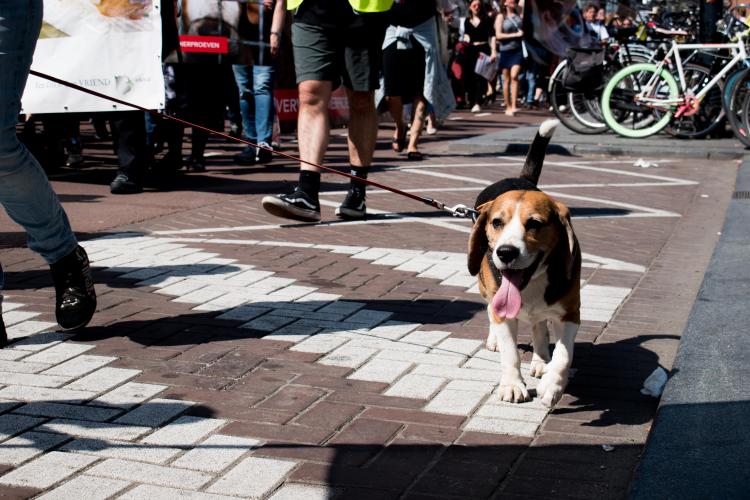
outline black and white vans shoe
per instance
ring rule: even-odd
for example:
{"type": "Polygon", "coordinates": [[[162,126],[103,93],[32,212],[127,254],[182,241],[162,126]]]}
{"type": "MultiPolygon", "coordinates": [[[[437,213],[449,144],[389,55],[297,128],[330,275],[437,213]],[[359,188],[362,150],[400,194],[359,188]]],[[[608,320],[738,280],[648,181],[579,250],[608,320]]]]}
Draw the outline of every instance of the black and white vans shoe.
{"type": "Polygon", "coordinates": [[[297,187],[293,193],[273,196],[265,196],[262,200],[262,206],[266,211],[275,216],[285,218],[310,222],[316,222],[321,220],[320,205],[318,200],[313,200],[304,192],[297,187]]]}
{"type": "Polygon", "coordinates": [[[350,187],[350,188],[345,199],[340,206],[336,209],[335,214],[341,218],[354,219],[361,219],[365,217],[366,213],[365,197],[366,191],[364,187],[350,187]]]}

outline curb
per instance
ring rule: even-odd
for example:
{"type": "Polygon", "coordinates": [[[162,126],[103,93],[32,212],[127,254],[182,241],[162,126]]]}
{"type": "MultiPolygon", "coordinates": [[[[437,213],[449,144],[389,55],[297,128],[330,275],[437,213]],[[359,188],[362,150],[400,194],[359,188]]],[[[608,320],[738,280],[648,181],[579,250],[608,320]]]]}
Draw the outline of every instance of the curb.
{"type": "Polygon", "coordinates": [[[750,289],[750,267],[747,263],[750,252],[750,226],[746,223],[750,216],[750,159],[745,159],[739,167],[734,194],[727,211],[721,235],[713,254],[683,334],[670,379],[666,385],[644,453],[631,486],[630,499],[676,498],[744,498],[750,483],[750,428],[748,424],[750,401],[747,396],[748,356],[750,341],[746,328],[750,320],[750,310],[747,306],[750,289]]]}

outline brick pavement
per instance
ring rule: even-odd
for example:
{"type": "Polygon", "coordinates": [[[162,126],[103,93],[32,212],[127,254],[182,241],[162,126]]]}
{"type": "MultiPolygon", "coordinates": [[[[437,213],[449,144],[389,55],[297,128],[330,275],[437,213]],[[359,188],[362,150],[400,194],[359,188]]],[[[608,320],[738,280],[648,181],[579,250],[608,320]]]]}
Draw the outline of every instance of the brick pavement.
{"type": "MultiPolygon", "coordinates": [[[[637,169],[627,159],[549,157],[542,178],[543,187],[570,206],[584,253],[582,328],[577,338],[573,377],[562,401],[550,411],[535,401],[519,405],[502,404],[496,397],[499,358],[481,347],[488,327],[484,307],[464,266],[468,223],[443,217],[389,193],[370,192],[367,204],[374,215],[366,224],[334,221],[331,208],[342,198],[344,185],[334,176],[324,175],[324,224],[282,224],[259,209],[259,198],[295,174],[287,167],[232,169],[221,164],[204,175],[183,176],[174,192],[128,196],[135,213],[123,214],[124,198],[112,198],[92,183],[104,168],[61,175],[55,186],[85,231],[101,302],[91,327],[75,334],[55,332],[50,302],[53,293],[40,260],[26,249],[12,247],[0,253],[8,278],[4,315],[14,344],[0,353],[0,489],[5,497],[69,498],[83,493],[94,498],[470,498],[623,497],[647,435],[656,403],[638,393],[643,380],[658,364],[669,368],[729,199],[736,166],[733,162],[660,161],[658,169],[637,169]]],[[[518,171],[519,158],[436,155],[424,164],[401,166],[386,152],[374,175],[381,182],[426,193],[449,203],[468,202],[487,183],[518,171]]],[[[524,365],[530,361],[530,329],[522,327],[519,343],[524,365]]],[[[7,242],[19,238],[5,219],[0,221],[7,242]]]]}

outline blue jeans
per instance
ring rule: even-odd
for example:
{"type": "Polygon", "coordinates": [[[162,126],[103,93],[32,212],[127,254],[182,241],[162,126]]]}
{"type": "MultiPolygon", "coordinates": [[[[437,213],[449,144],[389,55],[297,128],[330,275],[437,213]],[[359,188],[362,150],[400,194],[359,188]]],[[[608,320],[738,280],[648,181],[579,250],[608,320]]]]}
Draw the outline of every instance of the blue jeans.
{"type": "Polygon", "coordinates": [[[270,146],[272,138],[275,109],[273,94],[275,68],[271,66],[259,66],[233,65],[233,70],[240,97],[240,109],[242,118],[243,134],[246,139],[255,143],[270,146]]]}
{"type": "MultiPolygon", "coordinates": [[[[77,243],[66,215],[43,170],[37,161],[17,138],[16,127],[22,94],[26,83],[37,39],[41,28],[42,10],[42,0],[0,0],[0,85],[0,202],[12,219],[26,230],[29,249],[39,253],[50,265],[76,249],[77,243]]],[[[0,290],[3,284],[2,272],[0,270],[0,290]]]]}

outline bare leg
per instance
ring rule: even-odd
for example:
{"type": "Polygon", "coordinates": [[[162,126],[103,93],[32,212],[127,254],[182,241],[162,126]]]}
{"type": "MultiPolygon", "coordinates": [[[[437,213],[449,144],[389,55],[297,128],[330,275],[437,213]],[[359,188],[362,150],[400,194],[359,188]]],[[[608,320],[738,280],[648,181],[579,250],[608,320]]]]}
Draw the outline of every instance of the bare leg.
{"type": "MultiPolygon", "coordinates": [[[[300,155],[302,160],[318,164],[322,162],[329,141],[330,129],[328,110],[332,89],[331,82],[310,80],[302,82],[298,85],[299,95],[298,134],[300,155]]],[[[319,171],[319,169],[302,162],[300,170],[319,171]]]]}
{"type": "Polygon", "coordinates": [[[389,111],[394,121],[396,128],[393,139],[395,146],[391,146],[394,151],[399,152],[403,149],[402,145],[403,139],[405,136],[405,124],[403,118],[403,104],[401,96],[393,96],[391,97],[386,97],[387,102],[389,107],[389,111]]]}
{"type": "Polygon", "coordinates": [[[510,78],[511,100],[512,104],[511,108],[514,114],[516,111],[516,106],[518,94],[518,88],[519,82],[518,80],[521,66],[517,65],[511,68],[510,73],[510,78]]]}
{"type": "Polygon", "coordinates": [[[425,120],[426,100],[420,96],[414,100],[414,117],[412,121],[412,125],[410,131],[409,145],[407,151],[410,152],[418,152],[418,148],[417,144],[420,137],[425,120]]]}
{"type": "Polygon", "coordinates": [[[510,79],[510,70],[505,67],[502,71],[503,100],[506,108],[506,113],[512,108],[509,91],[510,79]]]}
{"type": "Polygon", "coordinates": [[[347,89],[350,112],[350,118],[348,140],[350,164],[355,167],[370,166],[374,152],[377,135],[377,115],[374,102],[374,92],[354,91],[347,89]]]}

